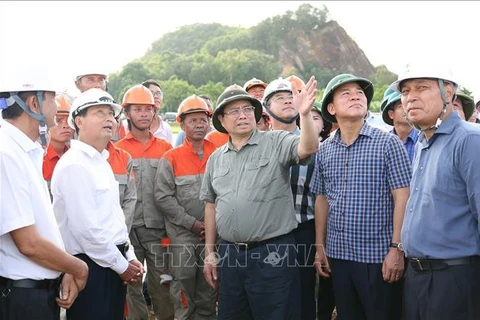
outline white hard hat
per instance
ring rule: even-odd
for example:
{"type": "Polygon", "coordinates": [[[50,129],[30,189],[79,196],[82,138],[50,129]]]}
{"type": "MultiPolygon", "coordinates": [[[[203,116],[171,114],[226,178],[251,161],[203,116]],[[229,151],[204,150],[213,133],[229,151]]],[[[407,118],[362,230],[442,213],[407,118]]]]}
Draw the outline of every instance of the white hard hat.
{"type": "Polygon", "coordinates": [[[399,84],[405,80],[411,79],[426,78],[439,79],[450,82],[454,85],[455,89],[458,87],[458,83],[455,78],[451,70],[446,66],[442,64],[434,65],[429,62],[416,62],[407,64],[405,68],[401,74],[399,74],[398,80],[394,82],[390,85],[390,88],[398,92],[400,92],[399,84]]]}
{"type": "Polygon", "coordinates": [[[120,113],[122,109],[120,105],[115,102],[111,95],[107,92],[97,88],[92,88],[80,94],[73,102],[68,118],[68,123],[71,127],[75,129],[74,119],[81,111],[85,109],[93,106],[104,105],[108,105],[112,107],[114,112],[114,117],[117,117],[120,113]]]}
{"type": "Polygon", "coordinates": [[[264,97],[263,101],[265,106],[267,104],[269,99],[276,93],[281,92],[288,92],[292,93],[292,91],[291,82],[287,80],[280,77],[280,78],[277,79],[269,83],[264,92],[264,97]]]}
{"type": "Polygon", "coordinates": [[[47,72],[39,71],[26,71],[17,71],[13,73],[7,73],[9,72],[2,73],[2,76],[0,80],[0,92],[14,92],[37,91],[46,91],[55,92],[59,91],[58,88],[49,77],[47,72]]]}

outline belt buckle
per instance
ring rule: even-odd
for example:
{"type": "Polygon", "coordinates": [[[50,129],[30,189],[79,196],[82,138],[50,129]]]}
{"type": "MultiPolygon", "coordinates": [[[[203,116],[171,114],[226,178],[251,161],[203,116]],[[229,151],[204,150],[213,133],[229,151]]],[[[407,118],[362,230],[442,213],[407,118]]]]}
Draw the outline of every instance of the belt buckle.
{"type": "Polygon", "coordinates": [[[0,298],[0,301],[4,300],[9,294],[10,294],[11,290],[9,287],[5,287],[7,288],[4,288],[4,290],[2,290],[0,298]]]}
{"type": "Polygon", "coordinates": [[[246,249],[244,250],[248,249],[248,243],[242,242],[240,243],[236,243],[237,246],[240,250],[241,245],[242,246],[246,249]]]}
{"type": "Polygon", "coordinates": [[[425,270],[424,269],[420,260],[421,259],[416,258],[412,258],[411,261],[415,263],[418,267],[419,270],[421,271],[425,270]]]}

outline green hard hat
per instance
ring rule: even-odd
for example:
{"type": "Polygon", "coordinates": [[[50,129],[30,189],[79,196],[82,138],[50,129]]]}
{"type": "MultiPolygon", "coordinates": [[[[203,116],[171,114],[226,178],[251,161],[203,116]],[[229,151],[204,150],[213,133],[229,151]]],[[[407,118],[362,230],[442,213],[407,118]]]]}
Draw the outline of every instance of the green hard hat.
{"type": "Polygon", "coordinates": [[[389,87],[385,92],[384,95],[381,105],[382,118],[384,122],[392,126],[394,125],[392,120],[388,115],[388,110],[396,104],[401,98],[401,94],[393,89],[389,87]]]}
{"type": "Polygon", "coordinates": [[[367,79],[363,78],[350,74],[340,74],[331,79],[326,88],[324,94],[322,101],[322,116],[330,122],[335,123],[337,122],[336,118],[328,112],[327,108],[328,104],[332,102],[333,96],[334,91],[339,87],[345,84],[354,82],[358,83],[363,90],[365,95],[367,99],[367,108],[369,108],[370,103],[373,97],[374,91],[372,82],[367,79]]]}
{"type": "Polygon", "coordinates": [[[465,94],[461,93],[456,93],[457,99],[461,99],[464,113],[465,115],[465,120],[468,121],[472,115],[475,109],[475,105],[474,100],[473,98],[465,94]]]}
{"type": "Polygon", "coordinates": [[[231,86],[227,87],[217,100],[217,106],[215,110],[212,118],[212,122],[216,130],[217,130],[223,133],[228,133],[222,125],[218,117],[219,115],[223,114],[223,110],[228,103],[239,100],[246,100],[250,101],[255,108],[255,119],[257,123],[261,119],[263,109],[261,102],[249,94],[240,86],[236,85],[231,86]]]}

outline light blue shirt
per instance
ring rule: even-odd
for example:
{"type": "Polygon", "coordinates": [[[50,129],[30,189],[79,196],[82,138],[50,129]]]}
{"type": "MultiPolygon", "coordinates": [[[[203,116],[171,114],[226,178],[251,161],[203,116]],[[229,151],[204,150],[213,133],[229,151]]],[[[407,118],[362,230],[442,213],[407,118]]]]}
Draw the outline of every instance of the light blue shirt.
{"type": "Polygon", "coordinates": [[[415,153],[415,158],[413,164],[413,175],[410,188],[410,197],[407,203],[401,236],[407,258],[426,258],[449,259],[469,256],[480,255],[480,230],[479,226],[480,206],[480,130],[464,121],[454,112],[438,128],[427,143],[424,134],[420,134],[415,153]]]}

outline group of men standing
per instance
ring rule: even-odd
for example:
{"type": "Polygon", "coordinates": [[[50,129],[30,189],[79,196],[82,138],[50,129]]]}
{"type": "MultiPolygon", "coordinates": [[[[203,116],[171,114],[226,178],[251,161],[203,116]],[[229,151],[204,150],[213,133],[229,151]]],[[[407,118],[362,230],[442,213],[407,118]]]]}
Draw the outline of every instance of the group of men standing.
{"type": "Polygon", "coordinates": [[[80,74],[75,81],[81,93],[69,107],[56,108],[55,90],[46,80],[46,75],[28,75],[0,86],[0,106],[3,118],[0,130],[1,183],[0,216],[0,319],[58,319],[59,307],[67,308],[67,319],[146,319],[147,313],[142,288],[145,259],[147,266],[148,291],[157,319],[315,319],[318,309],[315,297],[315,272],[331,282],[320,282],[319,300],[330,299],[327,315],[335,305],[339,319],[401,319],[427,319],[480,319],[480,245],[479,226],[480,208],[479,159],[475,153],[480,143],[480,129],[458,117],[457,83],[447,68],[410,64],[385,93],[382,108],[384,121],[394,126],[392,134],[372,127],[365,120],[375,89],[369,80],[350,74],[338,74],[327,85],[321,103],[316,102],[318,84],[313,76],[305,83],[297,77],[275,79],[268,84],[254,78],[243,87],[231,85],[219,97],[213,114],[204,98],[193,94],[179,105],[177,120],[185,136],[183,143],[173,149],[170,141],[155,136],[163,128],[156,103],[163,95],[160,85],[151,79],[128,89],[119,105],[106,91],[106,74],[80,74]],[[211,130],[210,121],[217,132],[227,136],[224,144],[215,145],[205,138],[211,130]],[[47,146],[45,126],[51,129],[52,141],[47,146]],[[115,142],[111,139],[122,128],[121,139],[115,142]],[[332,122],[339,128],[329,135],[332,122]],[[121,111],[126,117],[125,123],[119,122],[121,111]],[[170,287],[162,285],[167,276],[170,287]]]}

